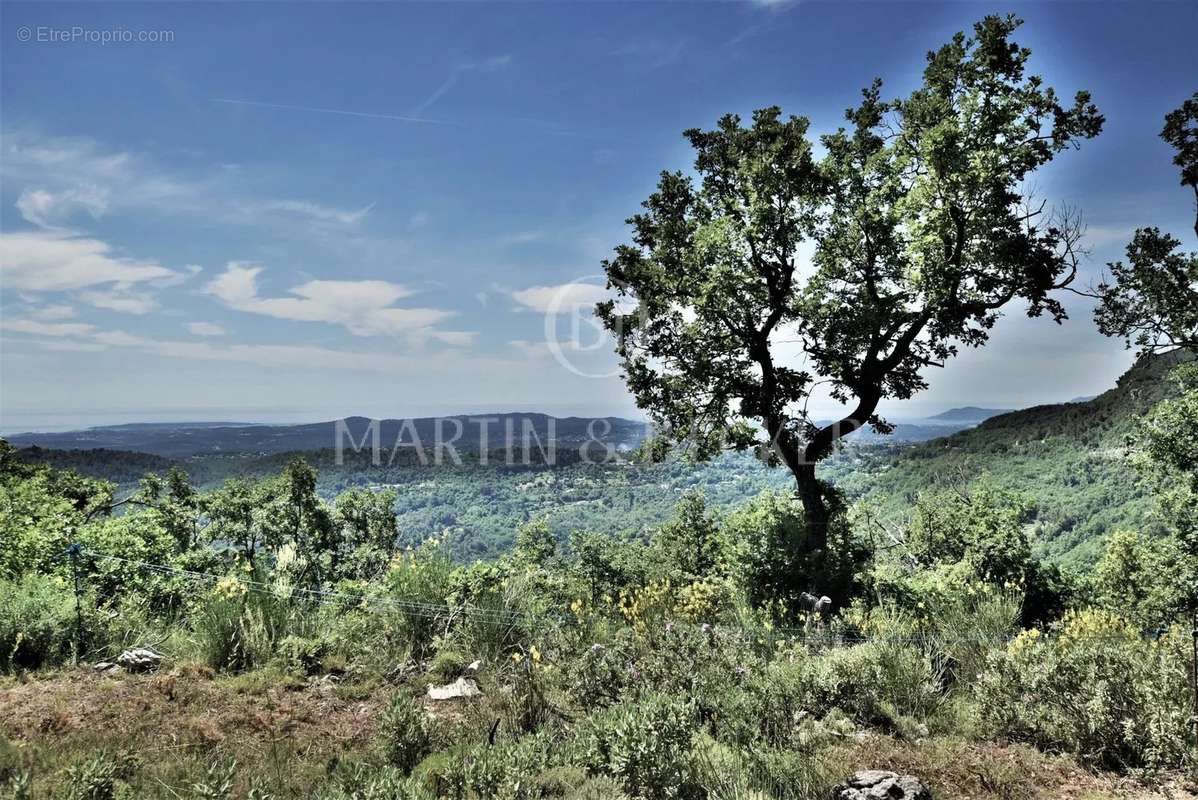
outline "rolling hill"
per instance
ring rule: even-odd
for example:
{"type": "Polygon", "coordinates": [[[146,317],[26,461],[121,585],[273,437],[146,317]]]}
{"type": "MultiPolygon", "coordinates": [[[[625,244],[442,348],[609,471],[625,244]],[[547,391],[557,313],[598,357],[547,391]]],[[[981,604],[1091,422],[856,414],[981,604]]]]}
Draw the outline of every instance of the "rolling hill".
{"type": "Polygon", "coordinates": [[[1088,564],[1099,555],[1104,538],[1121,527],[1155,533],[1160,527],[1154,519],[1154,502],[1126,461],[1127,438],[1137,417],[1174,392],[1167,373],[1192,356],[1176,351],[1142,360],[1120,378],[1116,387],[1090,400],[1034,407],[990,417],[974,428],[912,446],[895,455],[878,458],[844,478],[842,487],[876,505],[886,519],[899,520],[920,491],[986,476],[1002,487],[1022,492],[1033,499],[1037,507],[1037,546],[1044,554],[1063,563],[1088,564]]]}

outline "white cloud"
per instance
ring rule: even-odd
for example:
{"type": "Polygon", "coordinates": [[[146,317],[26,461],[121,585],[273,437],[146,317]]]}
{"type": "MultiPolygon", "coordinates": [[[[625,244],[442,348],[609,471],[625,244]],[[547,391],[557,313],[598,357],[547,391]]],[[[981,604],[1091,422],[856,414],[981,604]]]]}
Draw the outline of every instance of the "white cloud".
{"type": "Polygon", "coordinates": [[[137,260],[114,255],[109,244],[96,239],[49,231],[0,233],[0,281],[7,290],[30,291],[67,291],[107,284],[129,284],[176,277],[177,273],[154,262],[137,260]]]}
{"type": "Polygon", "coordinates": [[[45,336],[89,336],[95,332],[95,326],[84,323],[45,322],[31,319],[5,319],[0,321],[0,329],[20,333],[45,336]]]}
{"type": "Polygon", "coordinates": [[[431,330],[424,333],[428,338],[450,346],[465,347],[474,344],[478,337],[479,333],[468,331],[447,331],[431,330]]]}
{"type": "Polygon", "coordinates": [[[584,347],[581,343],[572,339],[564,338],[551,344],[547,341],[513,340],[508,342],[509,346],[517,350],[526,358],[546,358],[552,356],[557,356],[564,352],[577,353],[585,353],[589,348],[584,347]]]}
{"type": "Polygon", "coordinates": [[[118,347],[131,347],[156,346],[158,341],[130,334],[124,331],[114,330],[116,331],[100,331],[93,334],[91,338],[100,344],[118,347]]]}
{"type": "Polygon", "coordinates": [[[40,227],[50,229],[63,226],[78,212],[86,212],[94,219],[98,219],[107,211],[109,203],[109,192],[93,184],[82,186],[56,193],[41,189],[24,189],[16,202],[16,207],[24,219],[40,227]]]}
{"type": "Polygon", "coordinates": [[[45,350],[59,352],[100,352],[108,349],[108,345],[92,342],[85,342],[73,340],[63,340],[52,339],[48,340],[33,340],[34,344],[45,350]]]}
{"type": "Polygon", "coordinates": [[[572,313],[592,307],[596,303],[607,298],[606,289],[600,285],[584,283],[568,283],[554,286],[536,286],[510,292],[513,299],[523,307],[536,311],[555,314],[572,313]]]}
{"type": "Polygon", "coordinates": [[[682,57],[688,42],[683,38],[672,38],[666,39],[653,37],[634,39],[626,42],[614,50],[612,55],[631,58],[645,62],[651,67],[656,68],[676,63],[682,57]]]}
{"type": "Polygon", "coordinates": [[[37,319],[46,320],[55,320],[68,319],[77,316],[76,310],[71,306],[63,304],[56,304],[47,306],[34,308],[29,310],[29,315],[37,319]]]}
{"type": "Polygon", "coordinates": [[[313,280],[292,288],[290,297],[262,297],[258,295],[257,277],[263,270],[261,266],[231,261],[224,272],[207,284],[204,290],[234,310],[291,320],[323,322],[340,325],[357,336],[419,334],[444,341],[444,336],[461,339],[462,333],[433,331],[433,326],[452,316],[452,312],[437,309],[396,307],[394,303],[414,293],[402,285],[380,280],[313,280]]]}
{"type": "Polygon", "coordinates": [[[207,337],[224,336],[226,332],[222,326],[209,322],[199,321],[187,323],[185,326],[188,331],[194,335],[207,337]]]}
{"type": "Polygon", "coordinates": [[[170,358],[251,363],[263,366],[288,366],[309,369],[366,370],[400,370],[417,368],[418,364],[414,361],[393,355],[342,351],[313,346],[241,344],[218,346],[205,342],[154,339],[116,330],[100,330],[93,325],[82,323],[49,323],[28,319],[0,319],[0,330],[52,339],[36,339],[32,342],[45,350],[94,352],[114,348],[126,348],[170,358]]]}
{"type": "Polygon", "coordinates": [[[78,295],[80,300],[98,308],[137,315],[145,314],[157,309],[159,305],[156,299],[151,295],[143,292],[135,292],[123,287],[108,291],[92,291],[84,292],[78,295]]]}
{"type": "Polygon", "coordinates": [[[339,223],[345,225],[352,225],[358,223],[373,209],[375,204],[371,203],[360,209],[352,211],[305,201],[297,201],[283,200],[264,203],[259,205],[258,209],[265,211],[278,211],[305,217],[319,221],[339,223]]]}

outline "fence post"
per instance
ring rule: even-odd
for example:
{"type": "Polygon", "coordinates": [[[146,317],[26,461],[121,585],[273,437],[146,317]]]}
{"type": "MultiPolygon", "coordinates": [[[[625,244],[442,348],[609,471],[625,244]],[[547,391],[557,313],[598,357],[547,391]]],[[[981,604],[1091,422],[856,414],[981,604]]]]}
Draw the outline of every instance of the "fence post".
{"type": "Polygon", "coordinates": [[[1191,685],[1193,701],[1196,766],[1198,766],[1198,608],[1193,613],[1191,634],[1192,640],[1191,685]]]}
{"type": "Polygon", "coordinates": [[[66,550],[71,559],[75,599],[75,645],[74,664],[78,665],[82,647],[81,589],[79,566],[79,557],[83,547],[78,543],[72,543],[66,550]]]}

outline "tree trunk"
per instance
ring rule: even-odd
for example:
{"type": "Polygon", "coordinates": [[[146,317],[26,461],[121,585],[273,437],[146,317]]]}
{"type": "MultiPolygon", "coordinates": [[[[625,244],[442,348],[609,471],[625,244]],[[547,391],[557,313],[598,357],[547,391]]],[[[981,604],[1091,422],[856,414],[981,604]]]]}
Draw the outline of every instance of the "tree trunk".
{"type": "Polygon", "coordinates": [[[802,464],[794,472],[797,485],[797,492],[804,508],[806,535],[806,549],[810,551],[826,549],[830,514],[821,483],[816,476],[814,464],[802,464]]]}

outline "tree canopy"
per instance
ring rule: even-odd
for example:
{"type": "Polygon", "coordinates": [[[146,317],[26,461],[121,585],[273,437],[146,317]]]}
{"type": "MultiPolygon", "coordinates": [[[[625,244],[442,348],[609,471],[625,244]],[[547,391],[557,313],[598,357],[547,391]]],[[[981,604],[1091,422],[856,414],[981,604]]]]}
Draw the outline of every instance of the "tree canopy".
{"type": "MultiPolygon", "coordinates": [[[[1198,253],[1184,253],[1179,240],[1155,227],[1137,229],[1126,250],[1127,261],[1107,264],[1112,277],[1099,285],[1097,293],[1100,303],[1095,311],[1095,319],[1100,331],[1106,335],[1125,339],[1128,347],[1135,346],[1142,353],[1177,347],[1198,348],[1198,253]]],[[[1181,183],[1192,187],[1198,201],[1198,92],[1167,116],[1160,137],[1175,148],[1174,163],[1180,168],[1181,183]]],[[[1198,214],[1196,210],[1195,231],[1198,235],[1198,214]]]]}
{"type": "Polygon", "coordinates": [[[782,463],[794,474],[806,515],[810,547],[823,548],[833,500],[814,467],[831,453],[838,439],[867,423],[888,430],[875,410],[884,398],[906,399],[927,386],[921,371],[956,355],[960,346],[983,346],[1003,306],[1022,299],[1029,315],[1066,316],[1050,292],[1073,281],[1077,228],[1033,203],[1020,184],[1070,145],[1098,134],[1104,120],[1083,90],[1066,106],[1040,77],[1027,73],[1030,51],[1010,40],[1020,21],[991,15],[929,55],[921,86],[905,98],[884,100],[880,80],[865,90],[860,105],[845,112],[849,125],[820,139],[825,154],[817,159],[805,117],[784,117],[776,106],[756,111],[747,128],[736,114],[723,117],[714,131],[688,130],[685,135],[696,151],[695,177],[666,171],[641,212],[630,219],[632,239],[603,264],[615,299],[599,304],[595,312],[615,335],[627,385],[667,435],[706,457],[725,447],[760,447],[771,463],[782,463]],[[808,400],[818,385],[851,409],[837,423],[819,424],[808,411],[808,400]]]}

